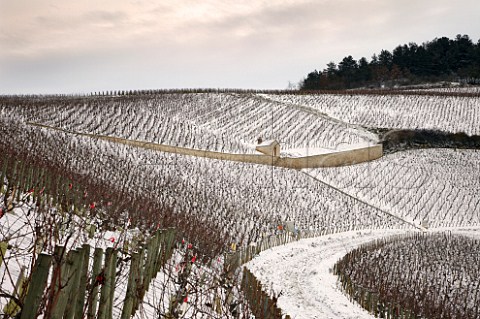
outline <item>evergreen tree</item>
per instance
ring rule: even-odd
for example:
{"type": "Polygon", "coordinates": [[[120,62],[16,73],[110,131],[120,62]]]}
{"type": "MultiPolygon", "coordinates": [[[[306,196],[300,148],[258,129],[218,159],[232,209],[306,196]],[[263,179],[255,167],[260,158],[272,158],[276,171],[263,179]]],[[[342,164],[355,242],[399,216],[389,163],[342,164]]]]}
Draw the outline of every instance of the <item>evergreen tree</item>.
{"type": "Polygon", "coordinates": [[[476,44],[466,35],[457,35],[455,39],[450,39],[446,37],[436,38],[432,41],[419,45],[412,43],[397,46],[393,51],[383,50],[378,54],[373,54],[370,63],[363,57],[358,62],[350,55],[346,56],[338,65],[334,62],[329,62],[323,72],[315,71],[308,74],[307,78],[301,82],[300,89],[307,90],[352,88],[362,86],[382,86],[387,84],[392,85],[409,81],[436,81],[441,80],[450,81],[460,79],[473,83],[480,83],[480,39],[476,44]]]}

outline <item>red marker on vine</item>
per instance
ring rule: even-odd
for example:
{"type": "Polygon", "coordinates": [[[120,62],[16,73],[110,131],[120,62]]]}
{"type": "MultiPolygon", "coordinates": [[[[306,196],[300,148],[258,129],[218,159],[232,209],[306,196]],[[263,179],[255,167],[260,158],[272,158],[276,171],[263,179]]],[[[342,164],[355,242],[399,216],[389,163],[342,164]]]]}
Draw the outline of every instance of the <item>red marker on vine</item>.
{"type": "Polygon", "coordinates": [[[98,285],[103,285],[105,283],[105,279],[106,279],[104,275],[103,270],[101,274],[100,272],[100,274],[96,276],[95,284],[98,285]]]}

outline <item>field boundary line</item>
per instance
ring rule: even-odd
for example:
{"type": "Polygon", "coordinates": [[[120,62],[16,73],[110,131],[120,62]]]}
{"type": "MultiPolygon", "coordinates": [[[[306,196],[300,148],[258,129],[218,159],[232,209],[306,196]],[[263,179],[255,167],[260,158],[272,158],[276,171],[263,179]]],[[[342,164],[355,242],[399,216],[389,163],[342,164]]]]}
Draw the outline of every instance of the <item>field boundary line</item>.
{"type": "Polygon", "coordinates": [[[412,226],[417,229],[424,231],[427,229],[419,225],[415,225],[415,224],[387,211],[373,205],[342,190],[316,177],[304,171],[300,171],[300,172],[317,181],[335,190],[348,197],[360,202],[385,214],[401,221],[412,226]]]}

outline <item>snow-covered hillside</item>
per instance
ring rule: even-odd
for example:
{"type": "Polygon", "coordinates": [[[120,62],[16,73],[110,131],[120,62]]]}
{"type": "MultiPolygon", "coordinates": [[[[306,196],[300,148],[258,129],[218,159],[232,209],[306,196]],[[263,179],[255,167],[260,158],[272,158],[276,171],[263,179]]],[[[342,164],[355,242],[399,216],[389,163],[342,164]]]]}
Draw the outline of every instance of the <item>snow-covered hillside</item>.
{"type": "Polygon", "coordinates": [[[469,135],[480,135],[480,126],[478,122],[480,115],[480,97],[431,96],[415,95],[339,95],[320,94],[316,95],[261,95],[268,99],[300,107],[309,108],[350,124],[371,128],[410,129],[422,129],[439,130],[452,133],[463,132],[469,135]]]}
{"type": "MultiPolygon", "coordinates": [[[[300,156],[345,149],[377,142],[378,138],[363,127],[424,128],[480,134],[480,101],[478,97],[334,95],[278,95],[226,93],[171,93],[131,97],[126,96],[65,98],[51,97],[0,99],[0,127],[3,133],[0,147],[19,157],[37,163],[54,165],[57,170],[79,181],[99,185],[99,194],[107,196],[112,193],[135,203],[132,219],[144,228],[180,221],[194,221],[182,230],[198,248],[210,249],[213,241],[218,242],[217,249],[202,253],[221,258],[225,252],[250,246],[262,239],[288,230],[305,236],[337,232],[343,233],[306,240],[266,252],[255,258],[248,267],[277,294],[282,293],[278,305],[293,317],[318,318],[369,318],[368,314],[350,302],[336,286],[336,278],[328,271],[339,258],[359,244],[389,235],[442,227],[471,227],[480,225],[480,151],[473,150],[434,149],[399,152],[369,163],[333,168],[294,170],[262,165],[224,161],[154,151],[30,125],[35,122],[73,131],[114,136],[199,149],[253,155],[258,138],[279,140],[283,155],[300,156]],[[152,211],[166,209],[168,216],[159,213],[153,220],[141,215],[146,202],[152,211]]],[[[114,217],[123,216],[120,209],[114,217]]]]}
{"type": "Polygon", "coordinates": [[[275,139],[281,143],[282,149],[303,148],[322,148],[335,150],[339,146],[374,143],[378,140],[375,135],[364,130],[326,117],[318,112],[303,108],[294,108],[287,104],[271,101],[256,95],[248,94],[200,93],[196,94],[163,94],[132,99],[115,97],[102,99],[89,98],[57,101],[47,99],[26,105],[6,103],[0,106],[3,116],[20,117],[23,122],[34,122],[77,132],[98,134],[184,147],[231,153],[255,153],[255,146],[260,136],[263,140],[275,139]]]}
{"type": "Polygon", "coordinates": [[[305,170],[308,174],[357,198],[409,221],[414,221],[418,224],[424,221],[428,221],[429,227],[434,227],[480,225],[480,195],[478,191],[480,187],[480,150],[427,149],[401,152],[385,156],[377,161],[344,167],[305,170]]]}

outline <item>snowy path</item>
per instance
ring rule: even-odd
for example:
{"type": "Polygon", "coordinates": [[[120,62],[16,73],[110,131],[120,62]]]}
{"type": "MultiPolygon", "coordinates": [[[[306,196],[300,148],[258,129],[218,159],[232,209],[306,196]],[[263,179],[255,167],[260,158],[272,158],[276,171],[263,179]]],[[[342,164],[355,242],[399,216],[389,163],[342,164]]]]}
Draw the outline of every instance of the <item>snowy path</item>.
{"type": "MultiPolygon", "coordinates": [[[[354,231],[301,240],[287,245],[276,247],[261,253],[246,265],[255,275],[262,282],[263,286],[274,291],[276,295],[281,294],[278,300],[278,306],[287,314],[296,319],[338,319],[342,318],[369,319],[375,318],[358,305],[350,301],[337,285],[337,277],[330,272],[335,263],[349,251],[366,242],[392,235],[405,234],[414,230],[373,230],[371,231],[354,231]]],[[[428,231],[451,231],[457,234],[480,238],[480,227],[466,227],[457,229],[453,228],[446,228],[432,229],[428,231]]]]}
{"type": "Polygon", "coordinates": [[[330,272],[334,264],[349,251],[362,244],[381,237],[410,232],[406,230],[377,230],[373,231],[355,231],[342,233],[310,239],[305,239],[283,246],[276,247],[263,252],[246,265],[262,283],[264,287],[272,288],[277,295],[281,292],[281,296],[278,299],[278,306],[293,318],[318,319],[363,318],[367,319],[375,318],[358,305],[349,301],[337,285],[337,277],[330,272]]]}

